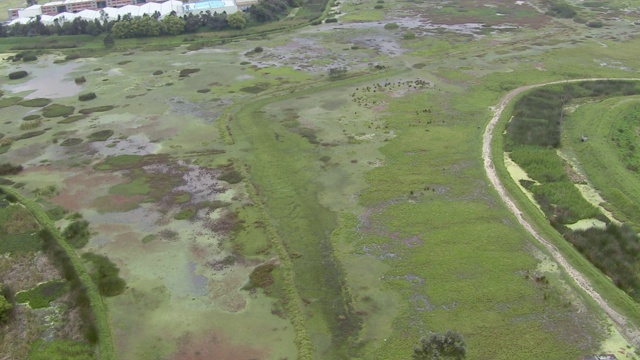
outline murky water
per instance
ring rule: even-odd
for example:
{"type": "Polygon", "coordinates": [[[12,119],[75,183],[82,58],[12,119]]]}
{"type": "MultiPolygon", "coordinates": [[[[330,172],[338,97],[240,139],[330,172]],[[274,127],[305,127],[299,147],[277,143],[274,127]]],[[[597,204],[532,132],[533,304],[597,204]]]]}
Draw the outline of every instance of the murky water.
{"type": "Polygon", "coordinates": [[[25,96],[26,99],[37,98],[59,98],[73,96],[78,94],[82,90],[82,86],[75,84],[74,80],[69,74],[83,64],[76,61],[62,64],[53,64],[53,57],[47,57],[34,64],[19,64],[10,70],[13,71],[25,70],[30,73],[25,82],[14,84],[2,84],[2,88],[15,93],[27,91],[32,91],[29,95],[25,96]]]}

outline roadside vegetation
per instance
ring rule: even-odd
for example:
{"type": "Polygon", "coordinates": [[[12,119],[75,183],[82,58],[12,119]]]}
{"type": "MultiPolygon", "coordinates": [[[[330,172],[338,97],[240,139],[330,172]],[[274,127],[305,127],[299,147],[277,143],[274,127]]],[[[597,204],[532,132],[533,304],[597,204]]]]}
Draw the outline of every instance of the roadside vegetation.
{"type": "MultiPolygon", "coordinates": [[[[562,146],[562,128],[564,124],[567,108],[571,104],[588,101],[602,101],[609,97],[632,96],[640,93],[638,82],[629,81],[603,80],[559,85],[552,85],[530,91],[515,102],[512,112],[512,120],[506,125],[505,146],[511,159],[521,167],[533,181],[521,180],[521,185],[533,194],[535,199],[553,226],[590,261],[605,274],[611,278],[615,285],[626,292],[637,301],[640,301],[640,277],[635,269],[640,257],[637,233],[627,225],[616,225],[593,205],[586,200],[577,188],[574,171],[555,151],[562,146]],[[566,226],[591,217],[606,223],[606,228],[571,229],[566,226]]],[[[573,132],[574,141],[587,142],[588,138],[583,135],[579,137],[573,132]]],[[[618,198],[613,197],[614,204],[621,204],[618,198]]],[[[615,143],[616,138],[609,139],[615,143]]]]}

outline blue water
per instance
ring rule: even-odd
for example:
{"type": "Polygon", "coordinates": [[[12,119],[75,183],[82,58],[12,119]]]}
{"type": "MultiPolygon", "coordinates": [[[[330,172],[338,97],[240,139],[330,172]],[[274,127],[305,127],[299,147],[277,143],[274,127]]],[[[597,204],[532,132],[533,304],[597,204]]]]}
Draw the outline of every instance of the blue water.
{"type": "Polygon", "coordinates": [[[206,1],[188,4],[193,8],[198,10],[201,9],[212,9],[224,7],[224,5],[221,1],[217,1],[213,0],[215,1],[206,1]]]}

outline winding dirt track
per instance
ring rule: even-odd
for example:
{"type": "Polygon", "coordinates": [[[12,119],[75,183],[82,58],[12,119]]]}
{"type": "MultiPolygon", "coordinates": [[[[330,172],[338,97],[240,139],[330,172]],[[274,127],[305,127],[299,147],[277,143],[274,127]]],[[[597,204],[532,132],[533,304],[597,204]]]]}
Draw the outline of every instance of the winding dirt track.
{"type": "Polygon", "coordinates": [[[583,274],[571,266],[556,247],[537,233],[528,221],[524,219],[521,212],[517,207],[506,191],[498,177],[493,162],[491,150],[491,144],[495,127],[503,112],[506,106],[515,97],[524,91],[534,88],[548,85],[572,82],[607,80],[640,80],[636,78],[610,79],[604,78],[600,79],[596,78],[588,78],[562,81],[558,81],[526,86],[518,88],[510,92],[502,99],[498,105],[492,108],[494,114],[491,120],[488,124],[483,135],[482,156],[486,173],[492,185],[496,190],[508,208],[515,216],[520,224],[538,241],[549,251],[557,263],[559,263],[573,280],[602,308],[607,315],[617,326],[624,337],[632,344],[636,346],[640,346],[640,333],[632,324],[628,323],[626,318],[610,307],[606,301],[599,293],[594,290],[589,281],[583,274]]]}

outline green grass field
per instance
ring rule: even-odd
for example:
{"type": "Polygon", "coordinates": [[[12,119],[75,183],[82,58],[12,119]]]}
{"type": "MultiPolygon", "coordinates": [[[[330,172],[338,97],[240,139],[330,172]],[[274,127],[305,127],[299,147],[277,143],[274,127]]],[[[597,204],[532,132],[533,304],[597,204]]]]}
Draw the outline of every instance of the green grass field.
{"type": "Polygon", "coordinates": [[[635,170],[637,162],[634,150],[637,145],[637,97],[623,97],[610,99],[600,102],[580,104],[567,120],[564,127],[566,147],[574,154],[582,166],[589,179],[606,200],[608,204],[605,207],[612,211],[618,219],[637,228],[640,223],[637,204],[640,199],[640,190],[637,185],[638,175],[635,170]],[[582,136],[589,137],[585,143],[581,141],[582,136]]]}

